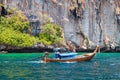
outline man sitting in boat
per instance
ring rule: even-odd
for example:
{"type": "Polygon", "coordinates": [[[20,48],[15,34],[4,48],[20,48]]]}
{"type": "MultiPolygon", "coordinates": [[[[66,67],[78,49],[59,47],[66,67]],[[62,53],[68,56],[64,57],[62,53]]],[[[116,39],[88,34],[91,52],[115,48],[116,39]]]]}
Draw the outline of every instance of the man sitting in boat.
{"type": "Polygon", "coordinates": [[[55,58],[60,59],[61,59],[61,58],[60,54],[64,52],[62,51],[66,50],[62,48],[56,48],[54,49],[55,53],[55,58]]]}
{"type": "Polygon", "coordinates": [[[60,54],[59,56],[60,52],[58,50],[55,54],[55,58],[60,59],[61,59],[60,54]]]}

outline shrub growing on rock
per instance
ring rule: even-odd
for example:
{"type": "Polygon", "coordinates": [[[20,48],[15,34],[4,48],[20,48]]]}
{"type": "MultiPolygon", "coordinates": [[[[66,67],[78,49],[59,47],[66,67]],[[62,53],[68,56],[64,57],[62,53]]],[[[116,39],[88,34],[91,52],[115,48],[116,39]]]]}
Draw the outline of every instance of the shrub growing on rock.
{"type": "Polygon", "coordinates": [[[22,47],[30,47],[34,45],[34,43],[38,40],[34,37],[29,35],[29,34],[18,32],[20,31],[16,31],[12,29],[6,28],[0,28],[0,44],[11,45],[11,46],[22,47]]]}
{"type": "Polygon", "coordinates": [[[59,25],[50,23],[46,23],[48,24],[45,24],[42,28],[40,33],[39,36],[40,41],[47,45],[51,45],[57,43],[63,44],[64,39],[63,35],[63,31],[61,27],[59,25]]]}

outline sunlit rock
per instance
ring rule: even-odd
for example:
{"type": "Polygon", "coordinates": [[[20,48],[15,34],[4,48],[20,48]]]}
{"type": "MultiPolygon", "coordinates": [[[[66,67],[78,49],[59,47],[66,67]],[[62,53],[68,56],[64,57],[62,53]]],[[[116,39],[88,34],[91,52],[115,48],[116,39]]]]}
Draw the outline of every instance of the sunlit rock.
{"type": "Polygon", "coordinates": [[[69,22],[69,20],[70,19],[63,17],[62,21],[69,22]]]}
{"type": "Polygon", "coordinates": [[[50,0],[54,3],[57,3],[57,0],[50,0]]]}

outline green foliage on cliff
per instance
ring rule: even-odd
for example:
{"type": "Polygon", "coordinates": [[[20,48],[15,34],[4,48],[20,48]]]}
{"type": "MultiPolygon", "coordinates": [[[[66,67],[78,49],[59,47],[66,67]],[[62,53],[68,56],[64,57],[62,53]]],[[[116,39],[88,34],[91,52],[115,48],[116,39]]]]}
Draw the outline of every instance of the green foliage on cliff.
{"type": "Polygon", "coordinates": [[[7,15],[4,17],[1,16],[0,19],[0,44],[3,44],[11,46],[22,47],[29,47],[33,46],[33,45],[38,39],[34,37],[29,35],[30,34],[24,33],[27,32],[28,26],[29,28],[29,23],[27,19],[24,14],[21,13],[23,12],[17,11],[15,12],[14,13],[14,14],[7,15]]]}
{"type": "Polygon", "coordinates": [[[49,23],[45,23],[45,24],[42,28],[41,32],[37,38],[28,34],[27,32],[29,28],[29,22],[25,15],[20,11],[18,11],[13,9],[8,12],[9,14],[2,17],[1,15],[0,18],[0,44],[3,44],[11,46],[22,47],[30,47],[34,45],[34,43],[40,42],[46,45],[58,44],[62,44],[63,42],[63,32],[60,26],[56,24],[49,23]]]}
{"type": "Polygon", "coordinates": [[[29,23],[26,18],[27,17],[23,17],[25,16],[21,13],[17,13],[17,12],[13,15],[15,16],[12,16],[0,17],[0,26],[8,28],[11,28],[15,30],[23,32],[24,31],[28,29],[29,23]]]}
{"type": "Polygon", "coordinates": [[[12,30],[14,29],[4,28],[0,28],[0,44],[4,44],[13,46],[24,47],[28,47],[32,46],[37,39],[35,37],[31,36],[28,34],[22,33],[18,31],[12,30]]]}
{"type": "Polygon", "coordinates": [[[53,44],[58,43],[62,44],[64,39],[62,33],[63,35],[63,32],[60,26],[56,24],[49,23],[45,24],[42,28],[41,33],[40,32],[39,37],[40,41],[44,43],[45,44],[49,45],[53,44]]]}

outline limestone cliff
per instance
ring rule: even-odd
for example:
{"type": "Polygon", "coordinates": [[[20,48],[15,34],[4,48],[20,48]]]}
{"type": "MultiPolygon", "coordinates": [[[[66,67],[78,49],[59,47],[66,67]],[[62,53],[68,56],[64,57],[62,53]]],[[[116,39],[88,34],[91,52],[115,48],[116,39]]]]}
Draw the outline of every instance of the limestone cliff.
{"type": "Polygon", "coordinates": [[[43,24],[49,19],[51,22],[59,24],[63,28],[66,41],[67,40],[69,40],[73,42],[77,45],[82,48],[90,47],[98,45],[105,46],[113,48],[116,46],[120,46],[120,4],[120,0],[3,0],[7,2],[5,2],[6,8],[10,7],[13,8],[17,8],[18,10],[22,10],[24,13],[29,19],[33,28],[33,34],[35,34],[39,33],[40,29],[40,26],[43,24]]]}

